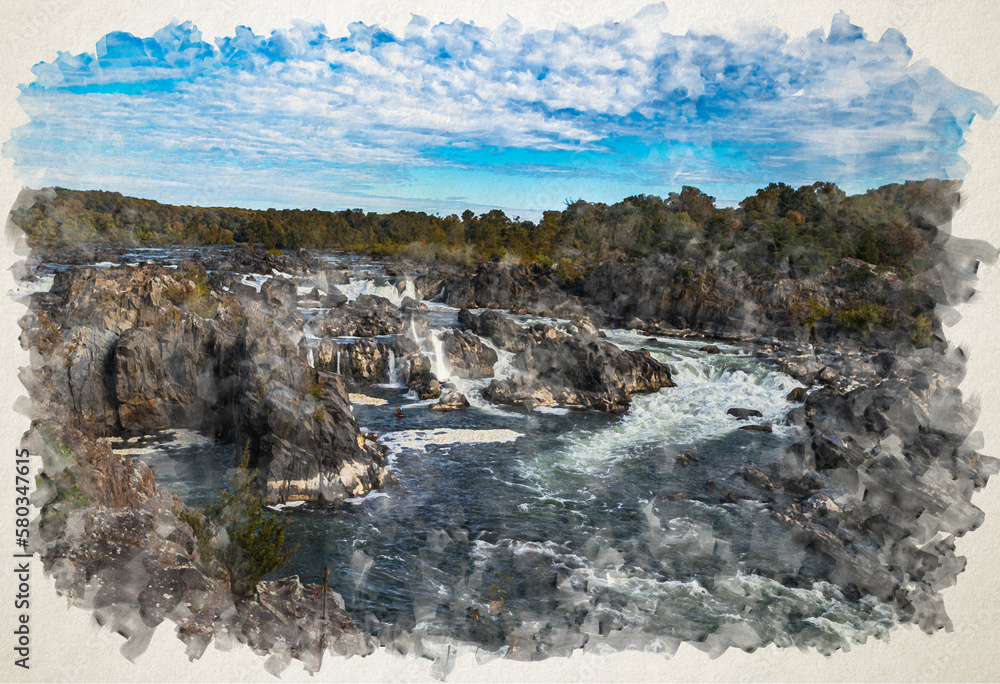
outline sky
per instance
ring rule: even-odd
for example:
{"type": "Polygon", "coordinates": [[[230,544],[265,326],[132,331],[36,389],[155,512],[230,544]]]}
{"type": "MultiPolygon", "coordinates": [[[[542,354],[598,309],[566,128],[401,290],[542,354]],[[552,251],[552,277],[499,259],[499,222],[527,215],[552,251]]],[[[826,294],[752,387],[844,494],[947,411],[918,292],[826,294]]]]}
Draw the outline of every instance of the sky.
{"type": "Polygon", "coordinates": [[[444,214],[497,209],[532,220],[575,199],[613,203],[634,194],[663,195],[691,184],[717,198],[719,204],[733,204],[773,181],[796,186],[830,180],[852,193],[905,179],[962,178],[969,169],[960,152],[974,117],[990,118],[997,108],[985,95],[960,87],[910,50],[897,29],[870,37],[842,11],[807,35],[792,37],[767,24],[728,35],[691,31],[679,36],[663,30],[668,10],[658,3],[625,20],[550,29],[526,28],[512,17],[492,28],[461,20],[434,24],[416,15],[401,34],[359,22],[330,28],[305,22],[267,33],[238,25],[229,36],[206,38],[192,23],[176,20],[147,37],[117,31],[100,38],[91,53],[59,55],[33,67],[34,81],[22,85],[18,102],[32,121],[14,130],[3,150],[26,185],[112,190],[171,203],[224,206],[425,211],[444,214]]]}

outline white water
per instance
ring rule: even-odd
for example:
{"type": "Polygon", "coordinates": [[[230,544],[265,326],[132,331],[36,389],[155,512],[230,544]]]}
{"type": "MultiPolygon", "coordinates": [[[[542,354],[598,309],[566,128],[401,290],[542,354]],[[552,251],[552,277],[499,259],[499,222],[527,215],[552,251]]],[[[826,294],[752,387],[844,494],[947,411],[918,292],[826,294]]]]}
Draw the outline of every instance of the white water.
{"type": "Polygon", "coordinates": [[[431,359],[432,371],[439,380],[443,382],[451,378],[451,373],[449,365],[445,358],[443,350],[443,343],[440,337],[440,333],[436,331],[432,331],[428,337],[433,351],[433,358],[431,359]]]}
{"type": "Polygon", "coordinates": [[[396,358],[393,349],[390,347],[388,351],[388,384],[393,387],[404,387],[403,381],[402,368],[397,366],[396,358]]]}
{"type": "MultiPolygon", "coordinates": [[[[440,582],[440,597],[434,596],[429,614],[419,613],[415,632],[426,626],[427,637],[442,634],[432,606],[469,607],[456,588],[491,578],[505,554],[521,562],[561,568],[552,601],[585,608],[587,632],[598,633],[597,617],[625,627],[606,640],[593,638],[588,642],[598,649],[633,632],[638,646],[649,648],[661,639],[683,638],[684,630],[717,629],[720,634],[776,625],[778,643],[790,644],[781,627],[793,612],[818,633],[855,640],[882,635],[892,617],[888,609],[872,599],[846,600],[835,587],[821,582],[794,590],[753,572],[757,565],[732,562],[708,579],[672,569],[679,558],[724,558],[730,539],[738,543],[742,535],[712,528],[713,517],[733,518],[732,525],[742,530],[741,510],[754,505],[710,504],[695,500],[663,505],[661,525],[650,502],[648,515],[657,523],[625,540],[603,532],[628,523],[628,516],[618,517],[618,511],[637,513],[635,503],[658,497],[656,488],[623,498],[618,480],[600,479],[609,472],[623,472],[637,453],[658,446],[699,444],[729,435],[746,424],[768,424],[782,437],[794,430],[781,422],[792,406],[783,396],[799,383],[729,346],[718,345],[725,353],[711,356],[697,350],[704,341],[649,341],[643,332],[608,330],[608,340],[624,349],[645,348],[671,368],[677,386],[651,395],[635,395],[629,412],[614,419],[562,406],[543,407],[527,413],[489,404],[479,395],[490,380],[464,380],[451,373],[439,334],[454,321],[455,309],[432,303],[426,317],[433,327],[424,341],[409,333],[428,357],[439,380],[449,380],[471,400],[469,412],[431,418],[464,427],[394,431],[399,421],[375,426],[388,429],[380,437],[404,486],[396,493],[376,492],[348,501],[358,507],[379,499],[360,517],[344,521],[346,534],[331,534],[330,549],[339,544],[375,561],[373,573],[387,564],[406,587],[440,582]],[[502,510],[504,524],[471,541],[472,577],[453,576],[448,566],[429,562],[411,575],[405,570],[427,549],[405,551],[406,537],[440,536],[450,523],[447,504],[467,489],[478,498],[463,502],[465,511],[476,511],[482,499],[521,497],[502,510]],[[427,527],[409,529],[409,519],[400,514],[397,542],[377,530],[359,532],[371,514],[380,528],[395,529],[390,509],[417,505],[426,496],[427,527]],[[729,407],[759,409],[764,417],[741,422],[725,414],[729,407]],[[467,475],[478,470],[494,474],[482,490],[469,488],[467,475]],[[556,424],[563,431],[541,440],[537,427],[556,424]],[[660,566],[646,551],[667,550],[660,566]],[[605,481],[614,482],[612,497],[603,496],[605,481]],[[601,541],[594,550],[579,531],[601,541]],[[448,465],[434,464],[435,455],[447,454],[448,465]],[[510,448],[462,447],[509,443],[510,448]],[[464,468],[452,483],[445,477],[464,468]],[[553,527],[552,515],[565,522],[553,527]],[[752,604],[753,614],[741,610],[752,604]]],[[[382,296],[397,304],[413,289],[410,283],[401,295],[393,286],[354,281],[338,288],[351,300],[364,293],[382,296]]],[[[493,369],[497,378],[512,377],[514,355],[482,340],[499,355],[493,369]]],[[[769,549],[783,540],[765,529],[767,513],[743,527],[766,540],[769,549]]],[[[181,470],[168,458],[158,458],[158,476],[181,470]]],[[[390,350],[389,381],[397,382],[402,366],[390,350]]],[[[385,398],[349,396],[356,405],[385,405],[385,398]]],[[[536,617],[529,602],[514,614],[527,624],[536,617]]],[[[565,324],[548,318],[512,317],[522,323],[565,324]]],[[[512,582],[531,582],[534,572],[517,571],[512,582]]],[[[481,603],[491,597],[485,588],[469,599],[481,603]]],[[[257,289],[269,276],[251,276],[257,289]]],[[[300,512],[292,520],[314,524],[300,512]]],[[[413,590],[415,599],[424,599],[419,587],[413,590]]],[[[317,564],[327,562],[325,547],[317,564]]],[[[340,348],[335,367],[341,373],[340,348]]]]}
{"type": "MultiPolygon", "coordinates": [[[[568,433],[562,436],[563,448],[553,455],[560,467],[583,472],[604,471],[610,462],[626,459],[638,449],[659,444],[691,444],[722,436],[748,424],[770,425],[776,435],[791,434],[796,428],[781,424],[792,405],[784,398],[792,388],[801,385],[789,376],[755,364],[750,359],[723,355],[684,356],[653,351],[652,356],[670,366],[676,387],[663,389],[653,394],[633,395],[631,407],[621,420],[606,428],[591,432],[568,433]],[[729,408],[749,408],[761,411],[762,417],[740,422],[726,413],[729,408]]],[[[543,481],[552,464],[535,460],[525,466],[543,481]]]]}
{"type": "Polygon", "coordinates": [[[251,286],[259,293],[263,284],[274,276],[254,273],[250,273],[248,274],[244,274],[241,278],[241,283],[251,286]]]}
{"type": "Polygon", "coordinates": [[[412,281],[407,279],[404,285],[404,289],[401,294],[394,284],[388,283],[381,285],[377,285],[371,280],[358,280],[352,278],[347,284],[334,285],[349,301],[354,301],[360,296],[365,294],[379,296],[388,300],[396,306],[400,306],[405,296],[416,300],[418,297],[412,281]]]}
{"type": "Polygon", "coordinates": [[[411,449],[423,451],[430,445],[467,444],[496,443],[513,442],[524,434],[506,429],[480,429],[439,428],[427,430],[407,430],[383,433],[377,440],[389,449],[389,457],[391,462],[404,449],[411,449]]]}
{"type": "Polygon", "coordinates": [[[17,301],[37,293],[49,292],[54,282],[54,276],[50,275],[43,275],[31,281],[16,281],[15,287],[8,291],[8,297],[17,301]]]}

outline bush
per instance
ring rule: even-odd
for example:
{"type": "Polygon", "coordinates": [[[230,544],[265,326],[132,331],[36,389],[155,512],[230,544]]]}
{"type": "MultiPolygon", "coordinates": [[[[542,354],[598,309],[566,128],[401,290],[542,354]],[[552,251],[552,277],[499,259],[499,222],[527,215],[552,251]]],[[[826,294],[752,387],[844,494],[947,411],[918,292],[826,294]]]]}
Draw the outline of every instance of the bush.
{"type": "Polygon", "coordinates": [[[851,266],[844,271],[844,278],[847,283],[852,286],[860,286],[864,284],[875,277],[870,268],[863,266],[851,266]]]}
{"type": "Polygon", "coordinates": [[[886,306],[868,302],[862,302],[849,309],[841,310],[837,316],[838,325],[861,332],[870,332],[876,327],[890,324],[892,320],[891,314],[886,306]]]}
{"type": "Polygon", "coordinates": [[[191,526],[198,544],[203,563],[210,572],[216,573],[228,580],[232,593],[240,598],[249,595],[264,576],[285,564],[296,551],[285,549],[285,526],[278,518],[265,514],[262,499],[252,491],[252,483],[256,474],[248,469],[250,447],[246,447],[242,460],[230,482],[231,491],[221,491],[218,501],[206,507],[204,511],[184,512],[180,517],[191,526]]]}
{"type": "Polygon", "coordinates": [[[922,314],[910,320],[912,327],[909,338],[912,345],[916,348],[924,348],[929,346],[931,342],[931,338],[934,332],[934,322],[931,316],[922,314]]]}
{"type": "Polygon", "coordinates": [[[829,313],[828,308],[821,306],[816,298],[812,296],[806,306],[806,312],[803,321],[803,325],[809,329],[810,333],[814,333],[815,324],[829,313]]]}
{"type": "Polygon", "coordinates": [[[36,477],[37,488],[41,490],[46,484],[52,488],[53,496],[42,506],[39,527],[44,527],[65,518],[69,511],[91,505],[91,497],[80,488],[75,473],[72,468],[66,468],[50,478],[44,472],[36,477]]]}
{"type": "Polygon", "coordinates": [[[556,265],[554,274],[558,282],[567,285],[572,285],[582,280],[585,275],[585,270],[582,265],[572,259],[566,258],[562,258],[556,265]]]}

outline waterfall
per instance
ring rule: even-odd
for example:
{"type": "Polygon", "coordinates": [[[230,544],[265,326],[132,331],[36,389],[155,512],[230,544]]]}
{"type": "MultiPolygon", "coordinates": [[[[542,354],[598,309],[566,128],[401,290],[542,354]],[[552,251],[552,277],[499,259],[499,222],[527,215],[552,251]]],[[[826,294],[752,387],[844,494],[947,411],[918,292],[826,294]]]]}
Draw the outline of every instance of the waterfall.
{"type": "Polygon", "coordinates": [[[388,372],[388,381],[390,385],[394,385],[399,384],[396,375],[397,375],[396,362],[394,351],[390,348],[388,361],[389,365],[388,372]]]}
{"type": "Polygon", "coordinates": [[[336,360],[336,374],[339,375],[341,374],[340,366],[341,364],[341,351],[339,345],[338,346],[336,360]]]}
{"type": "Polygon", "coordinates": [[[314,362],[314,358],[313,349],[309,347],[307,354],[307,363],[310,368],[315,368],[314,362]]]}
{"type": "Polygon", "coordinates": [[[353,301],[359,296],[365,294],[380,296],[388,300],[398,307],[406,296],[414,299],[418,299],[418,294],[412,281],[407,279],[403,283],[403,291],[399,290],[398,286],[388,280],[378,284],[369,279],[359,279],[351,278],[349,283],[334,285],[339,291],[347,297],[349,301],[353,301]]]}
{"type": "Polygon", "coordinates": [[[450,373],[448,372],[443,350],[443,344],[440,338],[433,330],[429,336],[434,352],[434,372],[439,381],[444,381],[450,377],[450,373]]]}

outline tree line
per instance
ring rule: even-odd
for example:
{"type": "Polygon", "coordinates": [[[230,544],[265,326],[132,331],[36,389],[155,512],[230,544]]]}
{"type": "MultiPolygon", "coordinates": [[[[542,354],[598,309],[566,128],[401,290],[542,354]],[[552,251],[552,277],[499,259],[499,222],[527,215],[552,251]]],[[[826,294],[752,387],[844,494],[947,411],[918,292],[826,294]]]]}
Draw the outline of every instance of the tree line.
{"type": "Polygon", "coordinates": [[[10,216],[36,246],[104,242],[146,245],[251,243],[274,249],[315,248],[337,249],[465,263],[505,258],[566,267],[586,266],[617,252],[634,258],[663,253],[683,258],[732,260],[751,275],[786,267],[794,276],[821,272],[846,256],[906,274],[918,272],[939,226],[949,221],[958,201],[958,182],[927,180],[887,185],[851,196],[832,183],[816,183],[797,188],[774,182],[731,208],[716,207],[714,198],[689,185],[665,198],[637,194],[616,203],[567,202],[564,209],[545,211],[538,222],[511,218],[500,210],[444,216],[408,211],[381,213],[354,210],[255,210],[225,207],[176,206],[105,191],[81,191],[58,188],[24,191],[10,216]]]}

